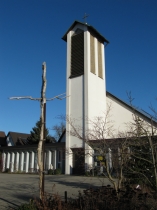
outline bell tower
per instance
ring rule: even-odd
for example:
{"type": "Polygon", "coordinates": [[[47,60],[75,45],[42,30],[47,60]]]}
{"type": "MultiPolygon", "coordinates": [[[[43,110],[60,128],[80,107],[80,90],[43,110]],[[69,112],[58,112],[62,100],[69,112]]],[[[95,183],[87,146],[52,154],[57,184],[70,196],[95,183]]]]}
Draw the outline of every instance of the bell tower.
{"type": "MultiPolygon", "coordinates": [[[[75,120],[76,124],[81,128],[82,137],[89,126],[85,119],[89,119],[94,120],[95,117],[102,116],[106,109],[106,91],[105,68],[105,58],[104,60],[105,53],[104,49],[105,47],[104,43],[108,44],[109,42],[94,28],[88,24],[75,21],[68,30],[62,38],[63,40],[67,42],[67,57],[66,90],[66,95],[69,96],[66,100],[66,115],[75,120]]],[[[72,149],[82,148],[86,149],[87,145],[81,140],[75,137],[70,135],[70,125],[66,123],[66,130],[68,131],[66,134],[66,149],[74,150],[72,149]]],[[[66,161],[65,174],[71,174],[74,167],[73,157],[67,154],[66,157],[66,161]]],[[[92,164],[92,159],[85,156],[85,165],[92,164]]]]}

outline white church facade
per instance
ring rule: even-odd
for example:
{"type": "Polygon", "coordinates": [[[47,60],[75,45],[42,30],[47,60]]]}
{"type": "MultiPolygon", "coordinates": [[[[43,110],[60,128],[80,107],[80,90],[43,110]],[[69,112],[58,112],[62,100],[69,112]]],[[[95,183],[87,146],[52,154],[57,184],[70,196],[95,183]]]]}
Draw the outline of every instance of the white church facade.
{"type": "MultiPolygon", "coordinates": [[[[74,168],[78,168],[77,167],[74,155],[73,156],[74,151],[79,150],[84,152],[92,150],[85,141],[83,141],[86,131],[91,129],[91,126],[88,120],[93,120],[97,117],[103,118],[109,103],[111,106],[111,112],[110,119],[113,123],[115,134],[121,131],[125,131],[127,122],[132,122],[134,111],[131,106],[110,93],[106,91],[105,64],[105,47],[110,42],[93,27],[85,23],[75,21],[66,32],[62,38],[67,43],[67,55],[66,78],[66,95],[68,96],[66,99],[66,115],[67,117],[75,120],[75,126],[80,129],[81,133],[82,139],[75,136],[71,135],[71,125],[66,121],[66,130],[62,135],[60,139],[57,143],[47,144],[46,146],[45,159],[45,170],[49,170],[52,163],[54,169],[59,167],[64,174],[74,174],[74,168]]],[[[9,145],[1,148],[3,155],[4,168],[2,169],[10,168],[12,172],[15,170],[25,170],[25,172],[30,172],[30,169],[38,168],[36,158],[37,146],[28,145],[23,146],[9,145]]],[[[87,170],[88,166],[93,165],[93,157],[85,154],[83,159],[84,163],[84,170],[87,170]]],[[[136,114],[142,119],[149,123],[151,119],[151,117],[145,113],[139,110],[136,110],[136,114]]],[[[157,123],[154,119],[154,124],[157,128],[157,123]]],[[[105,137],[109,139],[109,136],[105,137]]]]}

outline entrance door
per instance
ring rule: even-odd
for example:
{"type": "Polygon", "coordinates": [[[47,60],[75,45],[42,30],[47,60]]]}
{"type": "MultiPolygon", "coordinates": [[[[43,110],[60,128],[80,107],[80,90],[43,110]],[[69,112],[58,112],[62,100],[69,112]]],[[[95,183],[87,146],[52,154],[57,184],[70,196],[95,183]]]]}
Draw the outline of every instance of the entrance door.
{"type": "Polygon", "coordinates": [[[85,170],[85,154],[83,149],[82,148],[80,149],[73,149],[73,169],[72,173],[78,175],[84,174],[85,170]]]}

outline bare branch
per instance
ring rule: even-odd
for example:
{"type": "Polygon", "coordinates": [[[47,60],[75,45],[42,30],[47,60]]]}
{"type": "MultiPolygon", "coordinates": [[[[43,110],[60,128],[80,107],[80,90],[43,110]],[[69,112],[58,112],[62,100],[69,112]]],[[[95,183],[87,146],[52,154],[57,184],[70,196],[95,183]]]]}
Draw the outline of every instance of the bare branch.
{"type": "Polygon", "coordinates": [[[62,93],[64,94],[61,94],[49,99],[46,99],[46,101],[51,101],[55,99],[63,100],[65,98],[70,96],[66,96],[66,93],[62,93]],[[61,97],[60,98],[60,96],[61,96],[61,97]]]}
{"type": "Polygon", "coordinates": [[[30,96],[23,96],[21,97],[11,97],[8,99],[12,100],[16,100],[25,99],[36,100],[41,101],[41,98],[33,98],[30,96]]]}

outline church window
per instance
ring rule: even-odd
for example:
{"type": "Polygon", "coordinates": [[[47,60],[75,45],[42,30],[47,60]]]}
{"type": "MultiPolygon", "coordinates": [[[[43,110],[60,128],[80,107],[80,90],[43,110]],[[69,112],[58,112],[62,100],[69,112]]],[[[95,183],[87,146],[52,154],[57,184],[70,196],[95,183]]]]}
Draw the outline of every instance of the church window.
{"type": "Polygon", "coordinates": [[[94,42],[94,38],[90,33],[90,65],[91,65],[90,69],[93,74],[95,74],[95,49],[94,42]]]}
{"type": "Polygon", "coordinates": [[[98,40],[98,76],[101,78],[103,78],[103,74],[102,61],[102,55],[101,44],[98,40]]]}
{"type": "Polygon", "coordinates": [[[84,34],[82,30],[79,29],[77,30],[76,31],[71,38],[71,74],[70,78],[79,76],[84,74],[84,34]]]}

